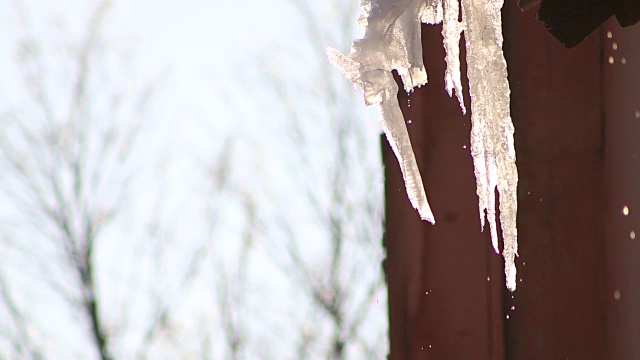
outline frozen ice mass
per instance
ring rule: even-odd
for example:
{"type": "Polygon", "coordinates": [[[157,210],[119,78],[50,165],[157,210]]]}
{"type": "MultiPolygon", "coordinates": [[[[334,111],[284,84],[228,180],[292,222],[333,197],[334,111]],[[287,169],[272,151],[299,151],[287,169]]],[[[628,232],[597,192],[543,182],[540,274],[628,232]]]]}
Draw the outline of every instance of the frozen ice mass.
{"type": "Polygon", "coordinates": [[[443,23],[443,43],[446,52],[445,88],[451,97],[455,91],[463,113],[466,112],[462,95],[459,42],[464,31],[471,111],[472,128],[470,137],[479,204],[481,230],[488,221],[494,251],[499,253],[496,211],[496,188],[500,197],[499,221],[502,227],[503,245],[502,253],[505,263],[506,286],[511,292],[516,289],[517,230],[516,226],[518,178],[513,137],[514,131],[509,108],[510,95],[506,64],[502,51],[502,25],[500,12],[504,0],[363,0],[362,5],[365,13],[358,22],[366,28],[364,38],[354,40],[350,52],[346,56],[332,48],[327,48],[327,57],[348,79],[363,90],[365,103],[377,107],[382,128],[399,162],[410,201],[422,219],[435,224],[435,219],[431,210],[413,152],[405,123],[397,99],[398,87],[392,76],[393,69],[401,76],[405,91],[410,92],[428,81],[422,58],[421,23],[435,24],[443,23]]]}

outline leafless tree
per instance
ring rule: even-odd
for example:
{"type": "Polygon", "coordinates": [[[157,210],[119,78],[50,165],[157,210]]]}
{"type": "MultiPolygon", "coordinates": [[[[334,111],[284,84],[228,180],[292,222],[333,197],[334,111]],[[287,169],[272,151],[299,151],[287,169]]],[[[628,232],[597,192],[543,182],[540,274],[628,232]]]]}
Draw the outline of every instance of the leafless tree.
{"type": "Polygon", "coordinates": [[[290,169],[285,189],[264,184],[262,188],[247,186],[229,171],[232,153],[223,153],[212,164],[208,234],[181,246],[169,246],[177,238],[166,198],[153,196],[154,220],[141,231],[134,200],[142,187],[162,188],[163,176],[148,175],[149,111],[161,83],[131,81],[132,76],[107,73],[108,46],[101,35],[110,3],[101,0],[93,11],[84,39],[65,50],[58,65],[53,67],[52,52],[33,36],[20,40],[18,66],[24,86],[19,102],[3,108],[0,126],[0,172],[2,207],[0,253],[11,261],[0,262],[0,316],[11,321],[0,323],[0,356],[42,360],[62,353],[85,359],[90,351],[99,359],[135,358],[141,359],[167,356],[167,348],[179,358],[215,358],[213,348],[223,346],[225,359],[283,358],[267,349],[273,339],[297,358],[382,358],[385,316],[371,322],[372,308],[386,309],[380,265],[381,209],[381,178],[375,125],[358,113],[357,100],[341,78],[320,55],[325,45],[348,46],[356,5],[349,1],[315,5],[336,13],[340,29],[327,25],[316,9],[303,1],[292,3],[309,31],[305,34],[309,46],[284,54],[289,60],[299,57],[309,60],[309,69],[299,77],[283,72],[287,65],[265,61],[270,102],[282,125],[277,136],[292,149],[285,157],[290,169]],[[291,292],[274,296],[290,311],[267,316],[257,307],[253,279],[257,270],[252,264],[257,254],[272,259],[292,286],[291,292]],[[221,190],[235,198],[242,222],[240,235],[226,236],[217,231],[227,209],[219,206],[221,190]],[[43,312],[64,309],[66,322],[47,327],[42,323],[43,312]],[[255,326],[279,318],[280,324],[262,324],[271,331],[265,347],[255,326]],[[69,332],[88,338],[80,345],[70,344],[58,334],[69,332]],[[116,282],[105,258],[111,256],[111,265],[121,268],[116,282]],[[53,299],[49,309],[37,312],[43,302],[34,299],[53,299]],[[297,202],[285,197],[295,191],[297,202]],[[226,246],[236,244],[231,256],[226,246]],[[197,291],[197,302],[189,295],[197,291]]]}
{"type": "MultiPolygon", "coordinates": [[[[108,2],[102,2],[92,16],[87,37],[78,50],[74,63],[74,73],[69,97],[65,99],[49,93],[41,45],[34,39],[24,38],[19,45],[18,59],[31,108],[27,111],[11,111],[4,116],[1,144],[5,171],[3,178],[8,194],[25,216],[29,216],[35,228],[46,234],[52,246],[61,251],[65,265],[64,269],[71,278],[73,286],[60,284],[58,280],[52,280],[52,285],[81,309],[89,322],[90,334],[101,359],[111,359],[106,325],[101,321],[101,311],[96,295],[95,272],[93,259],[97,236],[113,217],[127,194],[124,190],[113,194],[104,194],[106,183],[113,183],[125,190],[128,180],[126,176],[103,176],[104,168],[123,166],[118,155],[123,156],[139,129],[135,116],[124,130],[118,131],[119,123],[103,124],[98,137],[87,120],[93,113],[89,85],[91,74],[90,62],[95,54],[99,32],[108,7],[108,2]],[[66,108],[56,105],[61,99],[70,100],[66,108]],[[105,195],[111,198],[105,202],[105,195]]],[[[139,98],[138,110],[143,111],[148,95],[148,91],[139,98]]],[[[115,97],[111,102],[114,108],[119,106],[115,97]]]]}
{"type": "Polygon", "coordinates": [[[247,332],[250,318],[247,314],[246,304],[248,267],[255,229],[255,208],[251,198],[247,197],[244,204],[248,219],[237,256],[232,262],[236,265],[231,273],[225,270],[220,258],[215,258],[215,272],[217,276],[216,289],[219,314],[228,352],[226,358],[232,360],[238,360],[246,358],[245,352],[248,345],[248,339],[247,332]]]}
{"type": "Polygon", "coordinates": [[[207,254],[201,258],[210,264],[209,270],[212,276],[208,279],[207,288],[214,295],[212,299],[217,312],[219,321],[202,323],[202,327],[210,330],[202,339],[203,345],[199,353],[200,358],[212,357],[211,347],[219,337],[224,337],[223,358],[237,360],[246,358],[246,351],[249,344],[247,335],[250,318],[246,304],[248,271],[251,252],[255,241],[256,221],[256,209],[252,196],[235,183],[233,169],[230,163],[235,151],[234,141],[228,139],[221,147],[221,151],[209,168],[208,177],[208,204],[206,208],[206,221],[208,225],[208,237],[211,241],[207,243],[207,248],[199,250],[201,254],[207,254]],[[221,224],[224,220],[229,203],[220,199],[220,189],[225,189],[226,195],[239,198],[240,212],[245,219],[240,236],[231,238],[220,234],[221,224]],[[237,246],[225,246],[224,242],[238,243],[237,246]]]}
{"type": "Polygon", "coordinates": [[[1,226],[0,253],[11,261],[0,263],[0,316],[11,320],[0,325],[0,354],[17,358],[36,359],[61,356],[54,351],[70,345],[66,352],[82,357],[87,348],[103,360],[134,356],[140,359],[152,357],[152,348],[164,334],[176,330],[178,326],[174,315],[200,277],[210,246],[209,238],[183,246],[182,267],[168,269],[160,254],[170,252],[161,237],[168,236],[161,226],[145,225],[150,229],[146,237],[140,229],[127,229],[114,232],[114,222],[121,228],[134,219],[136,210],[131,200],[139,196],[145,181],[162,182],[162,178],[153,177],[147,144],[154,141],[148,112],[164,77],[148,81],[139,81],[129,74],[114,73],[122,64],[107,63],[112,57],[102,35],[111,2],[101,0],[93,9],[84,38],[76,45],[65,44],[60,51],[30,35],[28,11],[17,2],[23,28],[17,33],[26,34],[18,41],[17,68],[23,88],[20,101],[5,105],[0,121],[0,177],[3,205],[0,211],[5,216],[1,226]],[[126,290],[117,291],[111,282],[104,280],[110,270],[104,265],[105,249],[123,244],[143,255],[136,258],[109,259],[119,267],[129,269],[126,290]],[[64,307],[76,321],[54,324],[55,330],[43,325],[43,315],[36,312],[37,304],[47,298],[58,299],[64,304],[49,304],[48,316],[64,307]],[[89,346],[65,343],[57,336],[70,331],[81,335],[88,334],[89,346]],[[119,343],[130,334],[139,340],[134,349],[123,350],[119,343]],[[145,316],[130,317],[135,302],[143,304],[145,316]],[[163,281],[170,276],[173,280],[171,284],[163,281]]]}
{"type": "Polygon", "coordinates": [[[274,137],[287,139],[289,169],[286,177],[289,181],[279,200],[275,195],[276,204],[271,210],[267,228],[272,258],[295,285],[311,307],[308,311],[329,321],[330,325],[325,331],[305,320],[298,322],[297,358],[318,357],[335,359],[358,358],[380,358],[384,356],[385,316],[377,317],[376,330],[362,326],[371,318],[373,306],[386,312],[383,273],[380,265],[382,225],[382,180],[376,123],[362,114],[356,95],[322,56],[325,47],[329,45],[348,48],[353,32],[352,24],[357,16],[357,1],[340,1],[318,4],[302,1],[291,1],[301,23],[305,24],[306,32],[299,43],[290,47],[282,58],[267,57],[262,65],[269,85],[265,87],[273,96],[267,96],[274,112],[285,122],[274,137]],[[286,208],[296,205],[286,199],[294,191],[303,196],[302,210],[291,212],[286,208]],[[299,74],[289,70],[303,67],[299,74]],[[286,59],[294,59],[298,65],[288,63],[286,59]]]}

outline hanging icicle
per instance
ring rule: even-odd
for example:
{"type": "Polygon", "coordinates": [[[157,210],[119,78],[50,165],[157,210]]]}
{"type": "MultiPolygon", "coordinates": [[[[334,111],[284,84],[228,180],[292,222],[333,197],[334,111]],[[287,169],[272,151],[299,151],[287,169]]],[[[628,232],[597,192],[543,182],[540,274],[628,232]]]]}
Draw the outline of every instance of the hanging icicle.
{"type": "Polygon", "coordinates": [[[460,0],[424,0],[364,0],[363,5],[366,14],[359,21],[366,27],[364,38],[354,40],[348,57],[331,48],[327,49],[327,57],[351,81],[363,90],[365,103],[378,107],[382,127],[400,164],[410,201],[424,220],[435,223],[426,195],[397,98],[398,87],[392,76],[393,69],[400,73],[406,92],[427,83],[427,74],[422,61],[421,23],[443,23],[443,41],[446,52],[445,88],[451,97],[454,91],[460,103],[462,113],[466,113],[462,93],[459,44],[461,33],[465,34],[472,125],[471,148],[475,169],[481,228],[485,226],[485,215],[488,220],[494,250],[499,253],[496,217],[496,188],[500,196],[500,220],[503,236],[506,283],[508,290],[515,291],[516,284],[517,231],[516,227],[518,174],[516,168],[513,136],[514,130],[509,111],[510,90],[508,85],[506,64],[502,51],[502,28],[500,12],[503,0],[460,0]],[[460,5],[462,9],[462,21],[458,21],[460,5]]]}

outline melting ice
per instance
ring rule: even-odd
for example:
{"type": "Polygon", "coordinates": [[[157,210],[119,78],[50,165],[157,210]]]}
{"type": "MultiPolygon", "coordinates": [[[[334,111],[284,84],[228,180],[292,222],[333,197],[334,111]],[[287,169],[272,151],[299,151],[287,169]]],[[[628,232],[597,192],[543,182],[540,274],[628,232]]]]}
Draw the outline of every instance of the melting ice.
{"type": "Polygon", "coordinates": [[[413,152],[404,120],[397,99],[398,88],[391,71],[396,70],[400,75],[407,93],[427,83],[427,73],[423,65],[421,41],[421,23],[443,23],[443,42],[446,52],[445,88],[451,97],[455,93],[464,114],[463,91],[461,83],[459,41],[463,31],[465,35],[472,124],[471,145],[479,202],[479,212],[481,227],[488,221],[494,250],[499,253],[497,230],[495,188],[500,196],[500,222],[502,226],[506,281],[507,288],[513,292],[516,288],[517,231],[516,226],[518,173],[516,168],[513,136],[514,130],[509,111],[510,90],[508,85],[506,64],[502,51],[503,40],[500,10],[504,0],[364,0],[362,4],[365,12],[358,22],[366,27],[363,39],[355,39],[347,57],[331,47],[327,49],[328,59],[351,81],[363,90],[365,103],[377,107],[382,127],[399,162],[411,204],[417,209],[422,219],[435,223],[413,152]]]}

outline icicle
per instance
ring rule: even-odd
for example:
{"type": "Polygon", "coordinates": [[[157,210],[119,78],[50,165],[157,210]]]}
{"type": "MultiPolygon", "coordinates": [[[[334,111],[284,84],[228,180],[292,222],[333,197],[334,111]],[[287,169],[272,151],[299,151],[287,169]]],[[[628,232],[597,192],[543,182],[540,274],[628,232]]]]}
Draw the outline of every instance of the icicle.
{"type": "Polygon", "coordinates": [[[515,258],[517,254],[517,233],[516,224],[517,202],[517,186],[518,178],[513,137],[514,129],[510,115],[510,94],[506,64],[502,50],[503,43],[501,17],[502,0],[462,0],[463,20],[466,25],[465,33],[467,56],[467,69],[471,99],[472,132],[471,137],[471,149],[474,162],[481,222],[484,226],[484,212],[486,211],[491,231],[491,236],[494,249],[499,253],[496,225],[495,202],[495,192],[496,186],[500,195],[500,221],[502,229],[504,247],[503,252],[507,288],[513,292],[516,288],[516,277],[515,258]]]}
{"type": "Polygon", "coordinates": [[[411,203],[418,211],[422,219],[435,222],[429,206],[396,96],[398,88],[391,74],[394,69],[400,74],[407,92],[428,82],[422,59],[420,23],[443,23],[442,33],[446,55],[445,88],[451,97],[454,91],[464,114],[466,112],[461,84],[459,47],[461,32],[465,32],[472,123],[471,146],[477,185],[481,228],[485,226],[485,213],[488,220],[494,250],[499,253],[495,206],[496,202],[495,189],[500,193],[500,219],[503,237],[506,281],[509,290],[514,291],[516,287],[516,272],[514,260],[517,255],[517,235],[516,222],[517,202],[516,193],[518,180],[513,139],[514,130],[509,113],[509,90],[505,60],[503,56],[500,10],[503,4],[503,0],[462,0],[462,22],[458,21],[460,0],[363,0],[363,7],[367,13],[358,21],[366,27],[364,39],[355,39],[348,57],[333,49],[327,49],[328,60],[339,68],[348,79],[362,88],[366,105],[377,105],[383,129],[399,161],[411,203]]]}
{"type": "Polygon", "coordinates": [[[450,97],[451,95],[454,88],[463,114],[467,112],[464,104],[461,80],[459,44],[461,32],[464,30],[464,23],[458,22],[459,12],[459,5],[458,0],[444,0],[444,15],[442,33],[444,41],[443,41],[446,52],[445,58],[447,65],[445,75],[445,87],[450,97]]]}
{"type": "Polygon", "coordinates": [[[413,207],[417,209],[422,219],[435,224],[434,217],[428,203],[422,181],[412,149],[406,126],[397,99],[398,87],[392,75],[392,70],[397,70],[403,80],[405,91],[410,92],[415,87],[427,83],[427,74],[424,68],[422,58],[420,14],[424,8],[424,1],[410,0],[399,0],[395,1],[364,1],[363,6],[367,12],[367,17],[359,22],[366,25],[365,38],[355,40],[348,57],[331,48],[327,48],[327,56],[330,62],[340,69],[349,80],[363,88],[366,105],[376,105],[379,111],[382,127],[400,164],[408,195],[413,207]]]}

